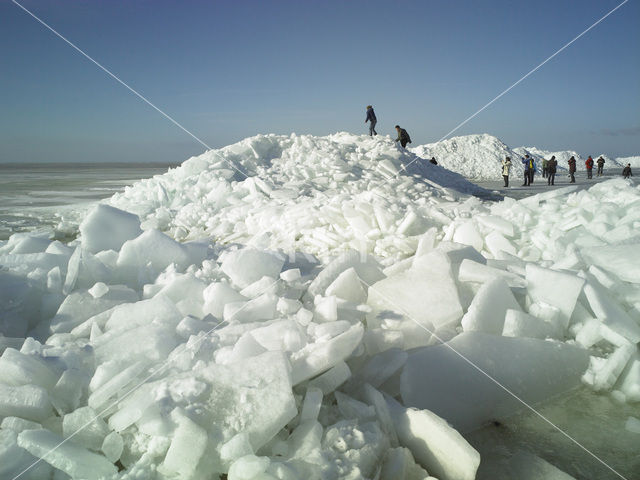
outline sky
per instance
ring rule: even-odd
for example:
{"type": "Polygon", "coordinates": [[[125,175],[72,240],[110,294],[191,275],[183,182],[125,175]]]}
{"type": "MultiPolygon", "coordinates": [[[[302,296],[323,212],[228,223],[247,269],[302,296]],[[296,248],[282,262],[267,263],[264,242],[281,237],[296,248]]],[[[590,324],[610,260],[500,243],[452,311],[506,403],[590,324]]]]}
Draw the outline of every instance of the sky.
{"type": "MultiPolygon", "coordinates": [[[[395,136],[396,123],[410,131],[414,146],[437,141],[608,12],[623,0],[514,0],[256,1],[124,1],[16,0],[214,149],[253,135],[269,133],[326,135],[340,131],[366,134],[365,106],[372,103],[378,117],[378,133],[395,136]]],[[[0,162],[181,162],[207,148],[163,117],[9,0],[0,0],[0,162]]],[[[490,133],[511,147],[532,146],[548,150],[577,150],[581,155],[640,156],[640,0],[631,0],[451,135],[490,133]]]]}

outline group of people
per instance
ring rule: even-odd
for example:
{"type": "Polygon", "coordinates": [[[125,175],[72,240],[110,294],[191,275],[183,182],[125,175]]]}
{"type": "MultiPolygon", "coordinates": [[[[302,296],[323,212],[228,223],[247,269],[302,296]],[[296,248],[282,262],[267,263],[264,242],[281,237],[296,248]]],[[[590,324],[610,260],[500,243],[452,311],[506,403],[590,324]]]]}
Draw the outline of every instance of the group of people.
{"type": "MultiPolygon", "coordinates": [[[[377,122],[377,118],[374,111],[373,107],[369,104],[366,108],[366,116],[365,123],[369,122],[369,132],[370,136],[378,135],[375,129],[377,122]]],[[[395,142],[399,142],[404,149],[408,143],[411,143],[411,139],[407,131],[399,126],[400,125],[395,125],[395,128],[399,136],[395,140],[395,142]]]]}
{"type": "MultiPolygon", "coordinates": [[[[524,169],[524,182],[521,186],[529,186],[533,183],[534,175],[537,170],[535,160],[527,154],[521,158],[524,169]]],[[[558,162],[554,155],[549,160],[542,158],[542,174],[543,178],[547,178],[548,185],[554,185],[558,162]]],[[[595,163],[597,165],[597,176],[602,176],[605,161],[602,156],[595,162],[590,155],[585,162],[587,174],[587,179],[592,179],[592,170],[595,163]]],[[[507,156],[502,162],[502,173],[505,187],[509,187],[509,175],[512,164],[510,157],[507,156]]],[[[576,159],[572,155],[568,161],[570,183],[575,183],[576,159]]],[[[628,163],[622,173],[625,179],[632,176],[631,167],[628,163]]]]}
{"type": "MultiPolygon", "coordinates": [[[[533,182],[535,174],[537,170],[535,160],[527,154],[521,158],[524,169],[524,182],[522,186],[530,186],[533,182]]],[[[554,155],[549,160],[542,158],[542,177],[547,179],[548,185],[554,185],[556,172],[558,163],[554,155]]],[[[585,162],[587,174],[587,179],[592,179],[592,170],[595,164],[597,164],[597,176],[602,176],[605,160],[601,155],[595,163],[590,155],[585,162]]],[[[373,107],[369,104],[366,108],[366,115],[365,124],[369,122],[369,136],[377,135],[375,128],[377,120],[373,107]]],[[[394,125],[398,135],[394,142],[399,142],[404,149],[408,143],[411,143],[411,139],[407,131],[398,125],[394,125]]],[[[510,157],[506,157],[502,162],[502,173],[505,187],[509,187],[509,174],[512,164],[510,157]]],[[[575,183],[576,159],[572,155],[568,161],[570,183],[575,183]]],[[[627,164],[622,173],[625,179],[632,176],[630,164],[627,164]]],[[[437,161],[432,156],[430,163],[437,165],[437,161]]]]}

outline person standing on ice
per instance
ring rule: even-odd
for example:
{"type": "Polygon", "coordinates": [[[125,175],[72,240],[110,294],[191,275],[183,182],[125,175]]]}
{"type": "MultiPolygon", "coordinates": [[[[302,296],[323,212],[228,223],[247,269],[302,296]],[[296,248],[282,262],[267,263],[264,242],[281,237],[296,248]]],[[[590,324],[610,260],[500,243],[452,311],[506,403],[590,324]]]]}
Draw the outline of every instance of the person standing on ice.
{"type": "Polygon", "coordinates": [[[407,144],[407,143],[411,143],[411,139],[407,131],[399,126],[400,125],[396,125],[395,128],[398,133],[398,137],[395,140],[395,142],[400,142],[402,147],[405,148],[407,144]]]}
{"type": "Polygon", "coordinates": [[[585,164],[587,172],[587,177],[588,179],[592,179],[592,170],[594,163],[594,162],[591,156],[589,156],[587,160],[586,159],[585,164]]]}
{"type": "Polygon", "coordinates": [[[369,132],[370,136],[378,135],[377,134],[376,130],[375,132],[375,127],[377,123],[377,119],[373,108],[370,104],[366,107],[367,111],[367,114],[366,118],[365,123],[370,122],[369,128],[369,132]]]}
{"type": "Polygon", "coordinates": [[[568,160],[569,168],[570,183],[575,183],[575,175],[574,175],[576,171],[576,161],[573,155],[572,157],[568,160]]]}
{"type": "Polygon", "coordinates": [[[535,164],[534,159],[527,154],[525,154],[525,157],[521,159],[524,167],[524,184],[521,186],[530,186],[533,182],[534,173],[535,169],[535,164]]]}
{"type": "Polygon", "coordinates": [[[512,164],[510,157],[507,156],[502,162],[502,174],[504,181],[504,187],[508,187],[509,181],[509,175],[512,164]]]}
{"type": "Polygon", "coordinates": [[[548,162],[544,157],[542,160],[542,174],[543,178],[546,178],[548,173],[548,162]]]}
{"type": "Polygon", "coordinates": [[[601,155],[596,162],[597,164],[597,176],[602,176],[603,174],[603,167],[605,163],[605,160],[601,155]]]}
{"type": "Polygon", "coordinates": [[[554,185],[555,177],[557,166],[557,161],[553,155],[550,160],[547,163],[547,175],[548,185],[554,185]]]}
{"type": "Polygon", "coordinates": [[[623,178],[627,179],[628,178],[631,176],[633,176],[632,173],[630,163],[628,163],[626,167],[625,166],[622,172],[623,178]]]}

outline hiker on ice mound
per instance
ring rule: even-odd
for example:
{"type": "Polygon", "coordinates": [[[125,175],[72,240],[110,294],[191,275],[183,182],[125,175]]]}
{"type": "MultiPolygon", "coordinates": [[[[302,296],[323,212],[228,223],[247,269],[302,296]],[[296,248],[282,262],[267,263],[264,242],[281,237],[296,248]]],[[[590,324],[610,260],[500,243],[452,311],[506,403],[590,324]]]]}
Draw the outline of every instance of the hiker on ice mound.
{"type": "Polygon", "coordinates": [[[508,187],[509,181],[509,175],[512,164],[510,157],[507,156],[502,162],[502,174],[504,181],[504,187],[508,187]]]}
{"type": "Polygon", "coordinates": [[[434,165],[438,165],[437,161],[436,161],[435,157],[432,157],[429,161],[430,163],[434,165]]]}
{"type": "Polygon", "coordinates": [[[375,131],[375,127],[377,123],[377,119],[373,108],[370,104],[366,107],[367,109],[367,114],[366,118],[365,123],[370,122],[369,127],[369,132],[370,136],[377,135],[377,132],[375,131]]]}
{"type": "Polygon", "coordinates": [[[547,175],[548,185],[554,185],[555,177],[557,166],[557,161],[553,155],[552,157],[547,163],[547,175]]]}
{"type": "Polygon", "coordinates": [[[568,161],[569,167],[570,184],[571,183],[575,183],[575,177],[574,175],[576,171],[576,161],[573,155],[568,161]]]}
{"type": "Polygon", "coordinates": [[[631,176],[633,176],[632,173],[630,163],[628,163],[627,166],[625,166],[622,172],[623,178],[627,179],[628,178],[631,176]]]}
{"type": "Polygon", "coordinates": [[[597,176],[602,176],[603,174],[603,167],[605,163],[605,160],[601,155],[596,162],[597,164],[597,176]]]}
{"type": "Polygon", "coordinates": [[[587,177],[588,179],[592,179],[592,171],[594,163],[594,162],[591,156],[589,156],[587,160],[586,159],[585,164],[587,172],[587,177]]]}
{"type": "Polygon", "coordinates": [[[407,143],[411,143],[411,139],[407,131],[399,126],[400,125],[396,125],[395,128],[398,133],[398,137],[395,140],[395,142],[400,142],[402,147],[405,148],[407,144],[407,143]]]}

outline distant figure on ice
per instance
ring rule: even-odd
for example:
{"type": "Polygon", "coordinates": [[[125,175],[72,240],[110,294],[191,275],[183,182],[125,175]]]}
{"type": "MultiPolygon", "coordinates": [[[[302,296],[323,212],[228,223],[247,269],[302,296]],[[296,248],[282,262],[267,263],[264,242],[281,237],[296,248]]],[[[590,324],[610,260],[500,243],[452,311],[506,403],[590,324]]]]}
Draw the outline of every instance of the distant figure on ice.
{"type": "Polygon", "coordinates": [[[603,174],[603,167],[605,163],[605,159],[601,156],[600,156],[597,161],[597,176],[602,176],[603,174]]]}
{"type": "Polygon", "coordinates": [[[570,183],[575,183],[575,177],[574,175],[576,171],[576,161],[573,155],[572,157],[568,160],[569,168],[570,183]]]}
{"type": "Polygon", "coordinates": [[[409,135],[407,131],[399,126],[400,125],[396,125],[395,128],[398,133],[398,137],[395,140],[395,142],[400,142],[402,147],[405,148],[407,144],[407,143],[411,143],[411,140],[409,135]]]}
{"type": "Polygon", "coordinates": [[[590,155],[587,160],[586,159],[585,164],[587,172],[587,177],[588,179],[592,179],[592,171],[594,163],[594,161],[590,155]]]}
{"type": "Polygon", "coordinates": [[[509,181],[509,175],[512,164],[510,157],[507,156],[502,162],[502,174],[504,181],[504,187],[508,187],[509,181]]]}
{"type": "Polygon", "coordinates": [[[435,157],[433,157],[429,160],[431,164],[438,165],[437,161],[436,161],[435,157]]]}
{"type": "Polygon", "coordinates": [[[623,178],[627,179],[628,178],[631,176],[633,176],[632,173],[630,163],[628,163],[627,166],[625,166],[622,172],[623,178]]]}
{"type": "Polygon", "coordinates": [[[548,185],[554,185],[555,177],[557,166],[557,161],[553,155],[549,161],[547,161],[547,175],[548,185]]]}
{"type": "Polygon", "coordinates": [[[366,107],[367,111],[367,115],[366,118],[365,123],[370,122],[369,128],[369,132],[370,136],[377,135],[377,132],[375,131],[375,127],[377,123],[377,119],[373,108],[370,104],[366,107]]]}
{"type": "Polygon", "coordinates": [[[543,178],[546,178],[548,173],[548,162],[544,157],[542,160],[542,174],[543,178]]]}

